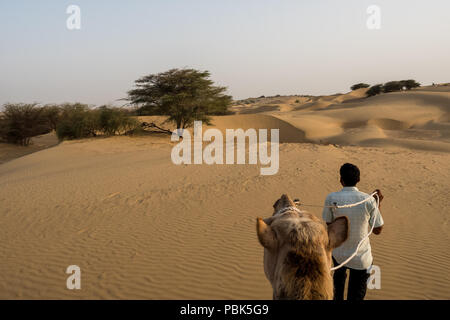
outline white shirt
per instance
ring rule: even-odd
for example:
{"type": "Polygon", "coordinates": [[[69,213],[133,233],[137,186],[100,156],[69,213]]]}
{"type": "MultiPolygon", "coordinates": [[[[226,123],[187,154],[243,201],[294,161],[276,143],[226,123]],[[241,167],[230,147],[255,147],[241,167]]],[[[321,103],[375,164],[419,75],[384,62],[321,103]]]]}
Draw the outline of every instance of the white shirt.
{"type": "MultiPolygon", "coordinates": [[[[380,212],[376,207],[376,201],[372,196],[372,199],[355,207],[335,209],[325,207],[323,211],[323,218],[325,222],[330,223],[336,218],[340,216],[346,216],[349,220],[349,237],[342,245],[333,250],[333,256],[338,263],[341,263],[354,253],[358,244],[367,234],[375,221],[375,228],[382,226],[384,223],[380,212]]],[[[325,201],[325,206],[332,206],[336,203],[338,205],[345,205],[359,202],[371,196],[360,191],[355,187],[344,187],[341,191],[332,193],[328,195],[325,201]]],[[[366,239],[361,245],[356,256],[344,266],[359,270],[368,269],[372,264],[373,258],[371,252],[370,240],[366,239]]]]}

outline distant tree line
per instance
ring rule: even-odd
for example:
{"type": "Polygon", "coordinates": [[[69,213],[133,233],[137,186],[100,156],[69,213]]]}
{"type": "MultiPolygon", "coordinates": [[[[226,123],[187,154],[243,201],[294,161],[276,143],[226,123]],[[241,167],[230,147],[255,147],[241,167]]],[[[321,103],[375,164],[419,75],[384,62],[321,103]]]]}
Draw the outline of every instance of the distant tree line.
{"type": "Polygon", "coordinates": [[[369,84],[361,83],[353,85],[351,88],[352,91],[363,88],[369,88],[365,94],[369,97],[377,95],[381,93],[386,93],[399,91],[406,90],[410,90],[421,86],[421,84],[412,79],[409,80],[393,81],[388,82],[384,84],[378,84],[371,86],[369,84]]]}
{"type": "MultiPolygon", "coordinates": [[[[192,69],[173,69],[157,74],[151,74],[135,81],[135,88],[128,92],[127,100],[136,108],[132,110],[104,105],[97,108],[90,108],[87,104],[75,103],[68,103],[60,105],[18,104],[4,104],[4,111],[0,113],[0,141],[28,146],[32,137],[55,131],[59,139],[77,139],[102,135],[108,136],[136,132],[144,127],[135,116],[150,115],[160,115],[167,116],[167,122],[175,123],[178,129],[183,129],[191,126],[197,120],[210,124],[210,115],[220,115],[231,114],[228,110],[233,98],[225,94],[226,88],[214,85],[213,81],[209,79],[210,75],[209,71],[200,71],[192,69]]],[[[171,131],[157,126],[152,123],[146,125],[170,133],[171,131]]]]}
{"type": "Polygon", "coordinates": [[[0,114],[0,141],[26,146],[29,145],[32,137],[56,131],[57,136],[60,140],[67,139],[75,139],[105,135],[109,136],[131,132],[139,127],[139,122],[125,109],[109,106],[102,106],[98,108],[89,108],[88,105],[79,103],[56,105],[52,105],[26,104],[21,103],[17,104],[4,104],[3,110],[0,114]]]}

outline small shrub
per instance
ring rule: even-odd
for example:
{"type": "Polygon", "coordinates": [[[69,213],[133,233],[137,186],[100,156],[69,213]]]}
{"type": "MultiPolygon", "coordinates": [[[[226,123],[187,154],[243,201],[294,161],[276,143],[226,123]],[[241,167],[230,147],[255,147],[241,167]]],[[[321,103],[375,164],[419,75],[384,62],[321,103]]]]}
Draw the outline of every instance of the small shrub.
{"type": "Polygon", "coordinates": [[[89,109],[87,105],[78,103],[74,104],[66,104],[62,106],[62,113],[56,128],[56,134],[60,140],[67,139],[79,139],[97,135],[97,131],[99,127],[98,116],[97,112],[89,109]]]}
{"type": "Polygon", "coordinates": [[[378,84],[369,88],[366,94],[369,97],[374,96],[380,94],[382,92],[383,86],[382,84],[378,84]]]}
{"type": "Polygon", "coordinates": [[[138,121],[130,116],[125,110],[106,106],[103,106],[98,109],[99,117],[99,129],[103,134],[107,135],[111,135],[122,134],[131,131],[140,125],[139,124],[138,121]]]}
{"type": "Polygon", "coordinates": [[[50,129],[52,130],[56,130],[57,124],[60,119],[62,111],[60,107],[57,105],[44,105],[46,106],[42,107],[42,112],[44,117],[47,121],[50,129]]]}
{"type": "Polygon", "coordinates": [[[29,145],[32,137],[50,132],[51,130],[48,121],[44,115],[43,108],[38,106],[37,104],[4,104],[4,110],[0,118],[0,139],[8,143],[12,143],[25,146],[29,145]]]}
{"type": "Polygon", "coordinates": [[[57,135],[60,140],[67,139],[77,139],[89,137],[94,137],[100,134],[107,135],[125,134],[136,129],[139,125],[138,120],[132,117],[130,113],[123,109],[107,106],[103,106],[97,109],[90,109],[87,105],[79,104],[69,104],[62,107],[62,113],[58,122],[56,131],[57,135]]]}
{"type": "Polygon", "coordinates": [[[421,84],[412,79],[408,80],[401,80],[400,83],[404,89],[409,90],[416,88],[421,86],[421,84]]]}
{"type": "Polygon", "coordinates": [[[351,88],[352,91],[363,88],[368,88],[371,86],[368,84],[363,83],[360,83],[353,85],[351,88]]]}
{"type": "Polygon", "coordinates": [[[387,93],[391,92],[400,91],[403,89],[403,84],[399,81],[391,81],[384,84],[383,88],[383,92],[387,93]]]}

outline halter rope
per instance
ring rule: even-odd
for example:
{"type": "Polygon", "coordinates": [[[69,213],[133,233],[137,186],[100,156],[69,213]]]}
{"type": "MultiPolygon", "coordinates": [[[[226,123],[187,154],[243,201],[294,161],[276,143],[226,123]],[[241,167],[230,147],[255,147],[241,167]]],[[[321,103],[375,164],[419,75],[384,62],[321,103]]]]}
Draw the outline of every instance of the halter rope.
{"type": "MultiPolygon", "coordinates": [[[[335,209],[350,208],[354,207],[369,201],[372,197],[376,197],[376,215],[373,222],[371,229],[367,235],[359,242],[353,254],[343,262],[337,266],[331,268],[331,272],[341,268],[351,260],[357,255],[359,249],[364,241],[367,240],[372,233],[375,225],[376,219],[378,215],[379,210],[379,197],[377,192],[373,192],[370,196],[363,200],[356,203],[344,205],[323,206],[313,205],[300,204],[298,205],[312,207],[331,208],[335,209]]],[[[296,207],[291,206],[279,210],[275,215],[278,215],[288,211],[293,211],[302,212],[296,207]]],[[[367,214],[367,207],[365,207],[366,212],[367,214]]]]}

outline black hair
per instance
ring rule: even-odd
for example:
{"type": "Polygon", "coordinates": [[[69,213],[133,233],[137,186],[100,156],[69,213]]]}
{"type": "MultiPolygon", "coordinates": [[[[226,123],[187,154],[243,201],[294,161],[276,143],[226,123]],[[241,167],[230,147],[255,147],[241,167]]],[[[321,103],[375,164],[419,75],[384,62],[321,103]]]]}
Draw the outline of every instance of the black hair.
{"type": "Polygon", "coordinates": [[[349,163],[345,163],[345,164],[341,166],[340,171],[341,180],[345,185],[346,186],[350,186],[348,187],[355,186],[360,180],[360,171],[358,167],[354,165],[349,163]]]}

